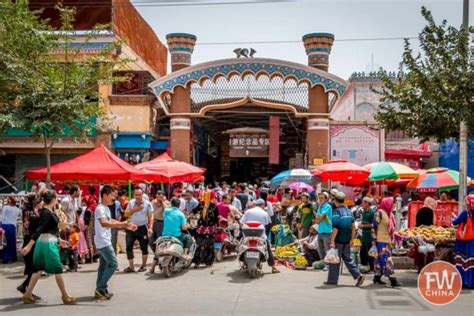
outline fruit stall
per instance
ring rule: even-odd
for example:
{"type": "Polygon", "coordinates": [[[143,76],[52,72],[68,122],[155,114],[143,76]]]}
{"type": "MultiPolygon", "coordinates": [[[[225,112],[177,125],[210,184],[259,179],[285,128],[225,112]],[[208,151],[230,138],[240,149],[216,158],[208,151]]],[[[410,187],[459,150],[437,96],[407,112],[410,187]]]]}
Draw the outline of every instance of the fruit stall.
{"type": "Polygon", "coordinates": [[[455,227],[441,227],[432,225],[434,226],[422,226],[403,229],[395,233],[395,239],[398,244],[404,243],[410,246],[417,245],[420,252],[425,253],[434,252],[435,260],[442,260],[449,261],[449,257],[455,242],[455,227]]]}

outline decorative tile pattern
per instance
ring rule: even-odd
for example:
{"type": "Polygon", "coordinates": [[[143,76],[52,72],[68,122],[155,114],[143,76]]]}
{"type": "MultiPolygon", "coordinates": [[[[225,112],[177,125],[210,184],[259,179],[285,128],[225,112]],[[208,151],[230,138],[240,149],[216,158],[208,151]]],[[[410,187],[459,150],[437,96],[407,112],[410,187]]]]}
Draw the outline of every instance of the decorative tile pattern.
{"type": "Polygon", "coordinates": [[[191,63],[191,54],[182,52],[184,53],[173,52],[171,55],[171,64],[185,64],[190,65],[191,63]]]}
{"type": "Polygon", "coordinates": [[[326,66],[329,65],[329,55],[324,53],[313,53],[309,55],[308,56],[308,64],[311,66],[317,66],[322,65],[326,66]]]}
{"type": "MultiPolygon", "coordinates": [[[[172,92],[178,85],[183,87],[192,82],[198,82],[204,78],[209,78],[213,79],[217,76],[222,75],[227,76],[231,73],[236,73],[241,75],[245,73],[253,73],[254,75],[260,72],[265,72],[269,77],[277,73],[284,78],[292,77],[298,81],[307,81],[312,86],[319,84],[323,86],[326,91],[332,90],[340,96],[344,94],[347,85],[343,80],[331,75],[324,76],[319,70],[310,70],[306,65],[300,65],[283,61],[280,63],[276,60],[263,61],[255,59],[243,62],[239,60],[224,60],[220,64],[216,62],[205,67],[204,65],[198,65],[177,73],[172,73],[156,81],[151,86],[156,95],[159,96],[164,92],[172,92]]],[[[324,55],[327,63],[328,55],[324,55]]]]}

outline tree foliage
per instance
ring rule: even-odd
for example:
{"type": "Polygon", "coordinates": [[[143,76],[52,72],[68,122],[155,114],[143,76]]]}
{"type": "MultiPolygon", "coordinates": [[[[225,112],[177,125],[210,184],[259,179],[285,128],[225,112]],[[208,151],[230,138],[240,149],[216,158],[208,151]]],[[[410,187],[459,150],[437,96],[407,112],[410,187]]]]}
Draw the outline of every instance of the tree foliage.
{"type": "Polygon", "coordinates": [[[107,26],[100,24],[79,40],[74,34],[73,24],[75,15],[75,8],[57,5],[61,19],[61,28],[52,30],[45,21],[40,21],[38,17],[39,12],[32,12],[28,7],[28,2],[24,0],[2,0],[0,7],[0,131],[5,131],[10,128],[16,128],[28,132],[36,139],[44,144],[48,167],[50,166],[50,150],[55,141],[69,133],[78,139],[83,139],[98,127],[95,121],[105,121],[107,117],[106,113],[100,103],[99,85],[104,85],[126,79],[114,77],[114,72],[128,61],[116,56],[115,52],[120,43],[112,40],[100,53],[92,55],[82,53],[81,49],[105,32],[107,26]]]}
{"type": "MultiPolygon", "coordinates": [[[[445,19],[439,25],[435,22],[430,12],[423,6],[421,12],[428,23],[418,36],[421,52],[415,54],[409,40],[405,40],[404,51],[399,71],[396,79],[389,77],[386,73],[381,76],[384,86],[379,92],[382,96],[382,104],[375,118],[383,127],[389,130],[405,130],[411,137],[428,138],[435,138],[439,141],[452,137],[459,138],[459,124],[463,119],[467,121],[469,130],[472,136],[474,131],[474,78],[473,65],[469,48],[467,47],[468,37],[462,30],[448,25],[445,19]]],[[[469,31],[472,35],[473,28],[469,31]]]]}

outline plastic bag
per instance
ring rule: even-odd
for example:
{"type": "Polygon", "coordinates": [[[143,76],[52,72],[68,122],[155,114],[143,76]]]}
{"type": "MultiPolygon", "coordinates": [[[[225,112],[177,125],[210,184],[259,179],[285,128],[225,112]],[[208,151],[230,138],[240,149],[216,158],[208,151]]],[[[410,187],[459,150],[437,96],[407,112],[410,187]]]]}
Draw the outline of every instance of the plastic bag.
{"type": "Polygon", "coordinates": [[[337,264],[340,262],[340,258],[339,258],[337,249],[333,248],[331,248],[327,253],[324,259],[324,262],[328,264],[337,264]]]}
{"type": "Polygon", "coordinates": [[[378,256],[378,251],[375,245],[373,246],[369,249],[368,255],[372,257],[377,258],[378,256]]]}

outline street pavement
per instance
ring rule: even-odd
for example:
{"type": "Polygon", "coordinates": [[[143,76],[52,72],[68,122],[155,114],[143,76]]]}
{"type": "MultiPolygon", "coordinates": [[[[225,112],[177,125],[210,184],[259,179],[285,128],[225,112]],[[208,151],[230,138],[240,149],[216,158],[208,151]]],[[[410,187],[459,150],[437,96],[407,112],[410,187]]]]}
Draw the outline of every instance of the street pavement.
{"type": "MultiPolygon", "coordinates": [[[[359,288],[354,287],[354,281],[346,272],[340,277],[339,286],[323,286],[328,273],[311,269],[304,271],[291,270],[282,266],[280,274],[271,274],[269,267],[265,266],[265,275],[252,281],[244,272],[239,270],[239,263],[232,256],[221,263],[217,263],[211,268],[190,269],[166,278],[160,273],[151,276],[148,272],[128,274],[119,271],[114,275],[109,285],[109,291],[115,294],[111,301],[98,301],[93,298],[97,264],[86,264],[76,273],[65,273],[65,282],[70,293],[78,298],[78,306],[64,306],[61,301],[59,292],[53,276],[41,278],[34,292],[44,298],[42,303],[35,305],[23,305],[20,300],[21,294],[16,291],[16,286],[22,282],[22,264],[0,265],[0,313],[7,315],[83,315],[134,315],[331,315],[370,315],[387,316],[391,315],[474,316],[474,291],[463,291],[456,301],[446,306],[434,306],[424,301],[419,294],[416,285],[417,274],[413,271],[398,271],[397,275],[404,286],[398,289],[373,285],[369,274],[363,287],[359,288]]],[[[126,258],[124,254],[119,254],[120,271],[126,267],[126,258]]]]}

